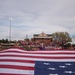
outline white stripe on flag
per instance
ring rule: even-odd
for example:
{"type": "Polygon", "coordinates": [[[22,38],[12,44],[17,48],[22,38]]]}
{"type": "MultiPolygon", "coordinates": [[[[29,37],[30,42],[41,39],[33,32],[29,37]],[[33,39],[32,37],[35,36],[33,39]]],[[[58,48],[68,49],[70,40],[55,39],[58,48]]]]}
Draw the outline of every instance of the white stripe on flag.
{"type": "Polygon", "coordinates": [[[34,74],[34,71],[32,70],[24,70],[12,69],[4,68],[0,68],[0,73],[7,73],[11,75],[12,74],[29,74],[27,75],[32,74],[30,75],[34,74]]]}
{"type": "Polygon", "coordinates": [[[22,66],[27,66],[34,67],[34,63],[28,63],[16,62],[0,62],[0,65],[11,65],[22,66]]]}
{"type": "Polygon", "coordinates": [[[39,56],[37,57],[43,56],[47,57],[52,56],[54,57],[59,56],[57,57],[62,56],[71,56],[75,57],[75,54],[30,54],[20,53],[10,52],[8,53],[0,53],[0,55],[18,55],[22,56],[20,55],[25,56],[39,56]]]}

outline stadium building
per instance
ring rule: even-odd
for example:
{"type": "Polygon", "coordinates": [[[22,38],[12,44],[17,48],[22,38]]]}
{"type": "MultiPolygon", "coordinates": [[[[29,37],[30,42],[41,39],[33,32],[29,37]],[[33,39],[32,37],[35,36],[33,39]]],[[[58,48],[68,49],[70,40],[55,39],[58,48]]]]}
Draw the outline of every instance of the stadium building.
{"type": "Polygon", "coordinates": [[[47,34],[43,32],[39,34],[34,34],[33,37],[34,42],[35,41],[44,42],[48,42],[52,41],[52,34],[47,34]]]}

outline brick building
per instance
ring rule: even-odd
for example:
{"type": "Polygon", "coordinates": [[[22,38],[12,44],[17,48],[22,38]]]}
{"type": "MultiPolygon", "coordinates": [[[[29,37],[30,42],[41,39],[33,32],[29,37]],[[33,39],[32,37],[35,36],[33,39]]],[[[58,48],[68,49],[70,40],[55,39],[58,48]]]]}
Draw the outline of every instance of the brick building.
{"type": "Polygon", "coordinates": [[[44,42],[48,42],[52,41],[52,34],[47,34],[43,32],[39,34],[34,34],[33,37],[34,42],[35,41],[44,42]]]}

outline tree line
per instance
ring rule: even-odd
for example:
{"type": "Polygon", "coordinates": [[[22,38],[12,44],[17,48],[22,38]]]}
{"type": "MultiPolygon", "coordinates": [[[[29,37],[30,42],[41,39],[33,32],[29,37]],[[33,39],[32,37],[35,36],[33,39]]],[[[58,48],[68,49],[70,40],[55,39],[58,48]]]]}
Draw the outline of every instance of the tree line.
{"type": "MultiPolygon", "coordinates": [[[[9,43],[9,40],[7,39],[2,39],[1,38],[0,43],[9,43]]],[[[14,43],[16,41],[11,41],[11,43],[14,43]]]]}

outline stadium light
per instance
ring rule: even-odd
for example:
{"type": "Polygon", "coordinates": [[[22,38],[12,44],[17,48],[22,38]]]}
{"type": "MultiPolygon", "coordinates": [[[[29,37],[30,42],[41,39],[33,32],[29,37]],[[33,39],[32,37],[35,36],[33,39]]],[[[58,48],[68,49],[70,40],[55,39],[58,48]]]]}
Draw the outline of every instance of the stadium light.
{"type": "Polygon", "coordinates": [[[9,18],[10,23],[9,32],[9,43],[11,43],[11,24],[12,18],[9,18]]]}

